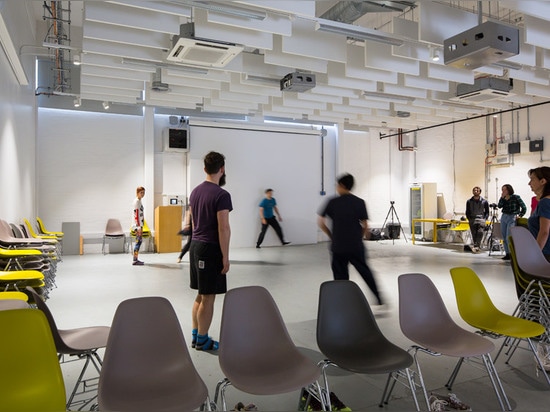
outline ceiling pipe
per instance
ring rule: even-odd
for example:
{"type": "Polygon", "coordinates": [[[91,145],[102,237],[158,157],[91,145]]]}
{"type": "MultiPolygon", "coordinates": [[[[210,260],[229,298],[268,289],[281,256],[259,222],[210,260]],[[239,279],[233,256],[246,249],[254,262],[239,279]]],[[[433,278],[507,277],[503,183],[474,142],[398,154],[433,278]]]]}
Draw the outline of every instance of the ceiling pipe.
{"type": "Polygon", "coordinates": [[[404,136],[403,129],[401,128],[399,128],[397,133],[398,135],[398,150],[401,151],[414,151],[416,148],[413,146],[404,146],[403,143],[403,134],[404,136]]]}
{"type": "MultiPolygon", "coordinates": [[[[451,121],[435,125],[428,126],[414,129],[410,129],[409,132],[413,131],[417,132],[444,126],[474,120],[481,119],[496,115],[515,111],[545,105],[550,103],[550,101],[546,101],[544,102],[537,103],[526,106],[518,107],[504,110],[497,112],[485,114],[473,117],[456,120],[451,121]]],[[[385,134],[380,133],[379,137],[380,139],[392,137],[400,135],[399,133],[385,134]]]]}

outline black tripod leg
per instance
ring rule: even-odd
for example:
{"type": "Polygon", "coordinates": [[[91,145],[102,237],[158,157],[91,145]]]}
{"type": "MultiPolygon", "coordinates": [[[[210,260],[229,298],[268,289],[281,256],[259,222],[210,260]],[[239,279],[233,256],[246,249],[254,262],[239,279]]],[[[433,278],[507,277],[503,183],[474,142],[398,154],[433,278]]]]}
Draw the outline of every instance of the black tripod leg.
{"type": "Polygon", "coordinates": [[[393,214],[395,214],[395,217],[398,223],[399,223],[400,229],[403,235],[406,242],[408,242],[407,238],[402,225],[393,205],[391,206],[392,210],[392,223],[393,221],[393,214]]]}

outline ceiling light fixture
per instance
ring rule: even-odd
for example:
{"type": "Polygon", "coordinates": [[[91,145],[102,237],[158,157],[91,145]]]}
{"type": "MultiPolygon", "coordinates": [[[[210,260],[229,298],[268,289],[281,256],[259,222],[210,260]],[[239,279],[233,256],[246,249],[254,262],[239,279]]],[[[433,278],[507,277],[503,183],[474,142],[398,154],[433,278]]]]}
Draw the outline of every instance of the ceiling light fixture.
{"type": "Polygon", "coordinates": [[[387,33],[376,30],[334,21],[322,19],[317,19],[315,26],[315,30],[348,36],[346,37],[359,40],[368,40],[388,44],[395,46],[400,46],[404,44],[404,40],[390,33],[387,33]]]}
{"type": "Polygon", "coordinates": [[[394,94],[381,92],[371,91],[363,91],[362,94],[364,97],[369,98],[388,100],[394,101],[392,100],[405,101],[409,102],[415,100],[415,98],[410,96],[394,94]]]}
{"type": "Polygon", "coordinates": [[[75,97],[74,101],[73,104],[74,102],[74,107],[80,107],[81,105],[81,98],[82,97],[79,96],[75,97]]]}
{"type": "Polygon", "coordinates": [[[520,70],[524,67],[521,64],[504,60],[503,61],[495,62],[493,64],[494,66],[498,66],[498,67],[516,70],[520,70]]]}
{"type": "Polygon", "coordinates": [[[103,108],[106,110],[107,110],[111,107],[110,106],[109,102],[105,101],[102,104],[103,108]]]}
{"type": "Polygon", "coordinates": [[[437,48],[430,47],[430,60],[436,62],[437,62],[440,60],[440,56],[439,51],[437,48]]]}

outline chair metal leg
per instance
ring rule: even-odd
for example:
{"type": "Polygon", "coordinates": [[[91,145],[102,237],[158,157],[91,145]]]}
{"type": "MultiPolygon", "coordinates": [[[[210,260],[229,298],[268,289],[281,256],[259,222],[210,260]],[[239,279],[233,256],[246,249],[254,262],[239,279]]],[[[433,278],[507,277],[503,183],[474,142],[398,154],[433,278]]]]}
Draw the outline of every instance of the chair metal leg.
{"type": "Polygon", "coordinates": [[[536,348],[531,339],[528,338],[527,340],[530,348],[536,360],[538,365],[544,376],[548,384],[550,385],[550,378],[542,362],[542,361],[538,355],[536,348]]]}
{"type": "Polygon", "coordinates": [[[451,390],[455,380],[458,374],[464,360],[463,356],[462,358],[460,358],[456,365],[447,382],[444,386],[448,389],[451,390]]]}
{"type": "MultiPolygon", "coordinates": [[[[426,388],[423,378],[422,372],[417,358],[419,349],[420,350],[434,356],[439,356],[439,354],[430,351],[424,348],[414,345],[407,351],[415,350],[414,351],[413,357],[416,368],[416,371],[420,382],[420,386],[423,392],[425,400],[427,406],[427,410],[430,410],[430,406],[429,399],[426,388]]],[[[415,400],[417,398],[414,396],[415,400]]]]}
{"type": "Polygon", "coordinates": [[[222,379],[224,380],[219,381],[216,387],[214,401],[215,404],[218,405],[218,397],[219,395],[221,401],[222,411],[226,411],[228,410],[226,405],[225,392],[226,387],[230,386],[231,382],[226,378],[222,379]]]}
{"type": "Polygon", "coordinates": [[[512,409],[507,396],[504,389],[493,362],[489,353],[482,355],[482,359],[484,363],[488,373],[497,397],[502,410],[504,411],[506,410],[502,399],[503,397],[509,411],[513,410],[512,409]]]}
{"type": "Polygon", "coordinates": [[[383,407],[383,406],[388,404],[389,400],[397,382],[398,382],[408,387],[411,391],[415,405],[416,411],[420,412],[420,408],[416,394],[416,388],[421,385],[416,384],[414,377],[414,372],[409,368],[405,368],[407,369],[391,372],[388,376],[382,398],[379,404],[379,407],[383,407]],[[408,384],[400,381],[399,380],[400,376],[403,380],[406,376],[408,384]]]}
{"type": "Polygon", "coordinates": [[[97,391],[97,383],[101,371],[102,361],[97,351],[92,351],[84,354],[78,355],[79,359],[85,358],[85,362],[67,402],[66,407],[69,409],[82,404],[81,408],[87,405],[97,397],[97,392],[93,397],[76,401],[74,400],[75,396],[94,391],[97,391]],[[94,366],[99,376],[89,379],[83,379],[90,363],[94,366]],[[88,381],[92,380],[97,382],[89,386],[88,381]],[[82,390],[78,393],[78,389],[82,386],[82,390]]]}

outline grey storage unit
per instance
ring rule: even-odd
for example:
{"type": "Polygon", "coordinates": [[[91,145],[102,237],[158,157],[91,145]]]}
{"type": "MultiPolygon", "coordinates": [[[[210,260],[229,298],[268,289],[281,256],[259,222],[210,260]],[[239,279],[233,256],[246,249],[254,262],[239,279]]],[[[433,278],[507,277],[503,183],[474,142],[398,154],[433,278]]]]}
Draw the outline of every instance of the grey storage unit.
{"type": "Polygon", "coordinates": [[[80,255],[80,222],[62,222],[62,232],[64,233],[63,242],[63,255],[80,255]]]}

